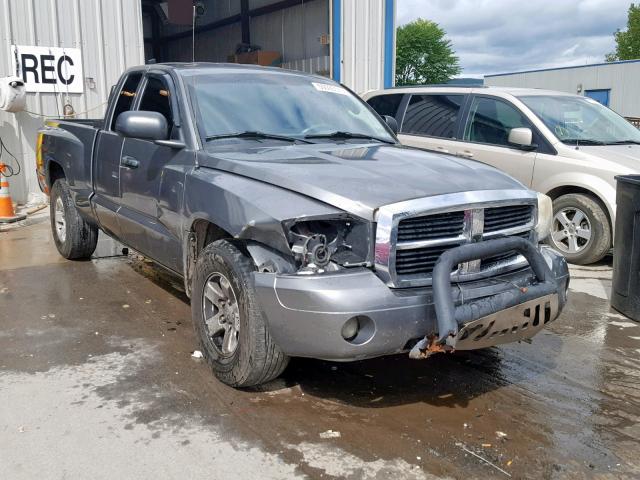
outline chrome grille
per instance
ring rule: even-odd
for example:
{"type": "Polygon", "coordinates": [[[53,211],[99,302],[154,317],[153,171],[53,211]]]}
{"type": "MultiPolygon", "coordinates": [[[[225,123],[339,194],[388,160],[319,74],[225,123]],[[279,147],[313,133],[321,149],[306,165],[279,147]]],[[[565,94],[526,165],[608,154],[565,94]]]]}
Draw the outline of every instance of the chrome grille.
{"type": "MultiPolygon", "coordinates": [[[[400,277],[407,275],[413,276],[417,274],[431,276],[435,264],[441,254],[448,249],[467,243],[472,239],[477,240],[492,236],[515,235],[529,239],[532,226],[533,207],[529,205],[515,205],[482,209],[475,209],[414,217],[401,220],[398,225],[396,261],[396,274],[400,277]]],[[[499,256],[492,257],[476,263],[475,268],[480,270],[505,261],[512,260],[517,256],[514,252],[507,252],[499,256]]],[[[470,270],[468,264],[464,270],[470,270]]]]}
{"type": "MultiPolygon", "coordinates": [[[[536,242],[536,237],[534,229],[537,215],[535,193],[526,191],[478,191],[432,197],[399,203],[381,208],[378,214],[375,251],[376,269],[381,278],[391,287],[406,287],[430,285],[433,269],[440,256],[448,249],[467,243],[514,235],[536,242]]],[[[466,281],[489,276],[523,266],[527,262],[515,252],[506,252],[500,255],[459,265],[452,273],[456,281],[466,281]]]]}

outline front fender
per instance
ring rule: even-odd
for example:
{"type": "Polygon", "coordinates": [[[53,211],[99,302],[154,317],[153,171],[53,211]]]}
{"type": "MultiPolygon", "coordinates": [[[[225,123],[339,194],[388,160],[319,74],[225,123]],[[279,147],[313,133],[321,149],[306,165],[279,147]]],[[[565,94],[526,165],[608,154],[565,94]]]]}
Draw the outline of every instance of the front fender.
{"type": "Polygon", "coordinates": [[[185,231],[189,232],[195,221],[204,220],[216,225],[235,238],[256,241],[282,253],[290,254],[290,250],[282,222],[289,219],[311,217],[345,213],[336,208],[303,195],[269,184],[235,174],[200,166],[187,176],[185,187],[185,231]]]}

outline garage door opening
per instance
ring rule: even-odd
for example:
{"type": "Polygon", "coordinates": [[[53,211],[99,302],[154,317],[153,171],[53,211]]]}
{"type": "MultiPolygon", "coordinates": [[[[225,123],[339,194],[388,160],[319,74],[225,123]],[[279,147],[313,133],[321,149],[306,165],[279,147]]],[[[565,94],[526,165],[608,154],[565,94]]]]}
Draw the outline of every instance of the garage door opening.
{"type": "Polygon", "coordinates": [[[343,83],[359,93],[393,86],[395,73],[395,28],[396,0],[195,0],[141,0],[145,58],[148,63],[171,62],[223,62],[256,64],[302,71],[329,77],[343,83]]]}

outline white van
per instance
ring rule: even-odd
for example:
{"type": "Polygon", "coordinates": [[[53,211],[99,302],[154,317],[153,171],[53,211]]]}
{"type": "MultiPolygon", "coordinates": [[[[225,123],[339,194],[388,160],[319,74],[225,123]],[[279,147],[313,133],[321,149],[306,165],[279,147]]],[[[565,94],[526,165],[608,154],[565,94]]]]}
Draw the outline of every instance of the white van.
{"type": "Polygon", "coordinates": [[[505,171],[529,187],[550,196],[554,203],[554,226],[548,242],[572,263],[589,264],[604,258],[612,246],[616,207],[616,175],[640,173],[640,131],[616,113],[589,98],[559,92],[517,88],[485,87],[420,86],[369,92],[362,97],[380,114],[394,117],[398,124],[400,141],[406,145],[477,160],[505,171]]]}

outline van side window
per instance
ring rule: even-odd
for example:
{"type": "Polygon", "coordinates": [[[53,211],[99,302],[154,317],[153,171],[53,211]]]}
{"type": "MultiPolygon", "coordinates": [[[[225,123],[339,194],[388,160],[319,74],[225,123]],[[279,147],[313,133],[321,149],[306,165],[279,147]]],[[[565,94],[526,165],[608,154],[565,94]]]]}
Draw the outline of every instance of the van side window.
{"type": "Polygon", "coordinates": [[[138,110],[143,111],[150,111],[160,113],[166,118],[169,132],[172,133],[173,121],[173,116],[170,98],[171,93],[169,87],[163,78],[155,76],[149,76],[144,90],[138,110]]]}
{"type": "Polygon", "coordinates": [[[142,73],[132,73],[127,78],[122,88],[117,92],[118,96],[111,122],[110,130],[115,130],[115,126],[117,118],[120,114],[131,109],[135,98],[138,87],[142,78],[142,73]]]}
{"type": "Polygon", "coordinates": [[[412,95],[411,99],[406,111],[400,133],[422,135],[441,138],[455,138],[457,124],[461,108],[464,102],[465,95],[412,95]]]}
{"type": "Polygon", "coordinates": [[[370,98],[367,102],[380,116],[388,115],[395,118],[399,121],[400,120],[397,116],[398,110],[402,101],[404,94],[389,94],[387,95],[381,95],[370,98]]]}
{"type": "Polygon", "coordinates": [[[514,107],[503,101],[494,98],[480,97],[475,97],[472,103],[464,135],[464,140],[473,142],[504,146],[509,146],[508,139],[510,130],[514,128],[532,128],[530,123],[523,114],[514,107]]]}

